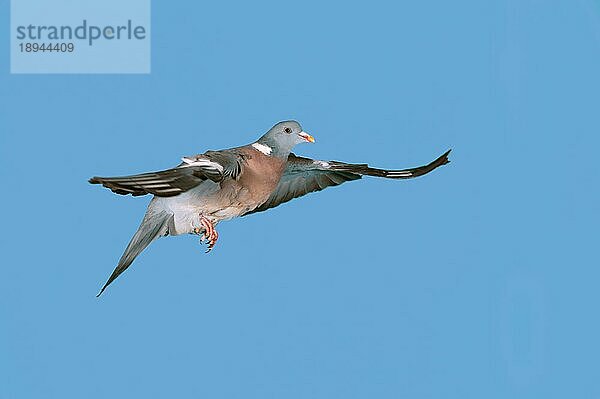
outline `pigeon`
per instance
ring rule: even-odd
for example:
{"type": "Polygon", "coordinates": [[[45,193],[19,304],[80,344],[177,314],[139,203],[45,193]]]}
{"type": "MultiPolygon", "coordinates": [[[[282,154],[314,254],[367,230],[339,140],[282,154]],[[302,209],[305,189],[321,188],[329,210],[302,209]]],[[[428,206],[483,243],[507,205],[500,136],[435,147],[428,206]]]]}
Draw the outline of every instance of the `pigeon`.
{"type": "Polygon", "coordinates": [[[173,168],[155,172],[119,177],[93,177],[88,181],[93,184],[100,184],[117,194],[137,196],[153,195],[141,224],[126,248],[116,267],[98,294],[99,297],[109,285],[130,266],[136,257],[151,243],[161,236],[191,234],[200,236],[200,242],[207,245],[207,253],[213,249],[219,237],[216,226],[219,222],[267,210],[306,194],[367,176],[395,179],[407,179],[425,175],[438,167],[448,163],[449,150],[432,162],[423,166],[399,170],[389,170],[370,167],[366,164],[352,164],[343,162],[315,160],[295,155],[291,150],[299,143],[315,143],[314,137],[304,131],[297,121],[290,120],[277,123],[254,143],[234,148],[217,151],[207,151],[201,154],[183,157],[181,163],[173,168]]]}

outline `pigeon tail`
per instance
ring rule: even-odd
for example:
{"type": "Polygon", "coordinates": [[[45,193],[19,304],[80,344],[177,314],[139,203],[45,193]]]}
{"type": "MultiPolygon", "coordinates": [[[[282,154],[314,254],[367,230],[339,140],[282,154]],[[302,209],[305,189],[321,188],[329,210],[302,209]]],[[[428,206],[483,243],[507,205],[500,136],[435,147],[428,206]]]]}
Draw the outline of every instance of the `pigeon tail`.
{"type": "Polygon", "coordinates": [[[132,238],[119,261],[117,266],[105,284],[97,295],[98,298],[110,284],[122,273],[129,267],[134,260],[148,245],[161,236],[168,235],[168,226],[171,219],[172,215],[165,212],[155,212],[149,211],[145,216],[140,226],[132,238]]]}

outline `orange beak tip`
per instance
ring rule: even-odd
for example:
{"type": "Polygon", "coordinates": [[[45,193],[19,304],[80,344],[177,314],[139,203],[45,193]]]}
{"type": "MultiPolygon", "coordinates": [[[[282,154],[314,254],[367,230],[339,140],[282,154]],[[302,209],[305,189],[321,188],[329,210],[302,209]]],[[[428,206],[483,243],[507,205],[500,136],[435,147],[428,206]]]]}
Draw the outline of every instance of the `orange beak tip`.
{"type": "Polygon", "coordinates": [[[303,131],[299,135],[308,142],[312,143],[316,142],[315,141],[314,137],[307,133],[303,131]]]}

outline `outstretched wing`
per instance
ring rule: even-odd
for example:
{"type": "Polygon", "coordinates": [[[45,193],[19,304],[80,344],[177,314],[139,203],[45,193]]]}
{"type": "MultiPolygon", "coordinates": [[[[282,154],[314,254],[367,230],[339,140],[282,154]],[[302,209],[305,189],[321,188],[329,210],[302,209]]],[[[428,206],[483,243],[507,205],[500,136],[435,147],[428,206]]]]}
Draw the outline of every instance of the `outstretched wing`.
{"type": "Polygon", "coordinates": [[[235,149],[220,151],[209,151],[203,154],[182,158],[183,162],[174,168],[161,171],[121,177],[93,177],[88,181],[93,184],[101,184],[118,194],[138,196],[148,194],[164,197],[174,196],[189,190],[204,181],[209,179],[215,182],[219,182],[227,178],[237,179],[241,173],[244,163],[244,155],[235,149]]]}
{"type": "Polygon", "coordinates": [[[348,181],[360,179],[364,175],[396,179],[408,179],[424,175],[438,167],[449,163],[448,156],[451,150],[448,151],[432,162],[427,165],[413,168],[398,170],[389,170],[372,168],[365,164],[351,164],[334,161],[321,161],[297,156],[293,153],[288,157],[286,169],[277,187],[268,199],[262,204],[246,214],[264,211],[309,193],[322,190],[330,186],[335,186],[348,181]]]}

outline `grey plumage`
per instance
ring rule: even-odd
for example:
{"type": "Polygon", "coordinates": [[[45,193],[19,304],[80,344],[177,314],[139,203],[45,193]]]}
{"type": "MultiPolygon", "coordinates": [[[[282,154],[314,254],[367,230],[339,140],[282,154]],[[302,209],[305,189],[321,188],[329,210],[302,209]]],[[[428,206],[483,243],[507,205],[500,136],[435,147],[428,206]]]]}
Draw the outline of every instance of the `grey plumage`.
{"type": "Polygon", "coordinates": [[[141,224],[129,243],[119,261],[117,266],[105,284],[97,295],[100,296],[109,285],[123,272],[127,269],[138,255],[152,242],[158,238],[167,234],[168,230],[168,225],[173,216],[165,212],[148,212],[144,217],[141,224]]]}
{"type": "Polygon", "coordinates": [[[303,195],[367,176],[395,179],[406,179],[424,175],[449,162],[448,157],[449,151],[427,165],[409,169],[393,170],[373,168],[365,164],[353,164],[335,161],[321,161],[297,156],[290,152],[294,146],[303,142],[314,142],[314,138],[302,130],[301,126],[295,121],[284,121],[275,125],[256,142],[245,146],[219,151],[208,151],[202,154],[182,158],[182,163],[173,168],[157,172],[117,177],[93,177],[88,181],[93,184],[101,184],[118,194],[136,196],[149,194],[153,195],[142,223],[128,245],[117,266],[98,295],[132,264],[133,260],[152,242],[163,235],[198,234],[206,240],[209,250],[213,248],[218,238],[215,227],[219,222],[269,209],[303,195]]]}

